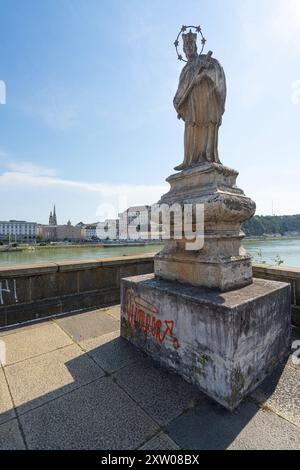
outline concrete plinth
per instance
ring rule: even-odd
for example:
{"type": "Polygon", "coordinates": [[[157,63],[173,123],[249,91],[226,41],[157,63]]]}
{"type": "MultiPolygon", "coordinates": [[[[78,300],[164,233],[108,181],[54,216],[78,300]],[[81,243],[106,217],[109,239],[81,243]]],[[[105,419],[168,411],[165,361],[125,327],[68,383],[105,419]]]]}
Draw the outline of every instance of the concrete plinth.
{"type": "Polygon", "coordinates": [[[290,285],[285,283],[254,279],[253,284],[230,292],[222,293],[211,289],[195,287],[157,279],[152,274],[122,279],[121,317],[121,330],[122,336],[156,360],[162,365],[177,373],[190,382],[195,384],[203,391],[228,409],[233,410],[247,394],[259,384],[288,352],[291,323],[290,285]]]}

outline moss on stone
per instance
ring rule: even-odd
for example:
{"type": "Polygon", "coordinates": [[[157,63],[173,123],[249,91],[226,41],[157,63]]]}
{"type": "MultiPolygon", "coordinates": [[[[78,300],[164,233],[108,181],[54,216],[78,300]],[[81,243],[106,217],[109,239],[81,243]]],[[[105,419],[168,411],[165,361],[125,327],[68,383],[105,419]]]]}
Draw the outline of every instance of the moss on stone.
{"type": "Polygon", "coordinates": [[[202,367],[204,367],[210,358],[205,353],[201,353],[199,356],[199,358],[198,358],[200,363],[202,367]]]}
{"type": "Polygon", "coordinates": [[[128,321],[124,319],[122,319],[121,327],[122,333],[123,335],[128,337],[132,337],[134,333],[132,327],[128,321]]]}
{"type": "Polygon", "coordinates": [[[237,402],[245,383],[245,380],[240,368],[234,368],[231,372],[230,377],[231,395],[229,401],[229,403],[233,405],[237,402]]]}

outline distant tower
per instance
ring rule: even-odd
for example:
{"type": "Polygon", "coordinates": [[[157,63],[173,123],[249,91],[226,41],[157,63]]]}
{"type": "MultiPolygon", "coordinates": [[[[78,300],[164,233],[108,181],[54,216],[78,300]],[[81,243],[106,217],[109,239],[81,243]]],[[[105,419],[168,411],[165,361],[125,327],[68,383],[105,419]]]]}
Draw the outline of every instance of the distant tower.
{"type": "Polygon", "coordinates": [[[53,221],[53,225],[57,225],[57,224],[56,209],[54,204],[53,216],[52,221],[53,221]]]}
{"type": "Polygon", "coordinates": [[[51,210],[50,212],[49,221],[49,225],[52,226],[56,226],[57,224],[57,222],[56,209],[54,204],[53,215],[51,210]]]}

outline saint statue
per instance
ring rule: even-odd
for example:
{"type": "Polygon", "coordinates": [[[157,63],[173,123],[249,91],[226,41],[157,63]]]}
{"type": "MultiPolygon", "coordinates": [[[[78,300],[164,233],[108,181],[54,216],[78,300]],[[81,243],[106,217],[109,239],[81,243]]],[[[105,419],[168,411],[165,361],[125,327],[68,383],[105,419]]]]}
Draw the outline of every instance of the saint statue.
{"type": "Polygon", "coordinates": [[[218,154],[218,134],[219,128],[222,122],[222,116],[225,110],[226,90],[226,81],[224,72],[222,67],[218,61],[212,57],[212,51],[205,55],[198,55],[197,50],[197,35],[190,30],[187,34],[182,34],[183,40],[183,49],[187,59],[187,63],[181,72],[178,89],[174,99],[174,106],[178,114],[178,118],[185,122],[184,150],[184,162],[174,169],[178,171],[207,162],[221,163],[218,154]]]}

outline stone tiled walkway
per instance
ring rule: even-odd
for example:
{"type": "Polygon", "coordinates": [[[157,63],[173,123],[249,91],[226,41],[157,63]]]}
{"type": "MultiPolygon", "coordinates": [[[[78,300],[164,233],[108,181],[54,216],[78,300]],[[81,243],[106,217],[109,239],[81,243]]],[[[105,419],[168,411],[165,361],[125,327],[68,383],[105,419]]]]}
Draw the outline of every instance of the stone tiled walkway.
{"type": "MultiPolygon", "coordinates": [[[[153,450],[192,449],[300,449],[300,366],[295,366],[290,359],[286,365],[279,365],[272,377],[261,386],[232,414],[210,400],[203,394],[177,376],[166,372],[119,337],[119,306],[56,319],[0,333],[0,340],[5,341],[7,352],[7,362],[5,367],[0,369],[0,449],[149,449],[153,450]]],[[[294,340],[300,339],[300,330],[293,329],[294,340]]]]}

